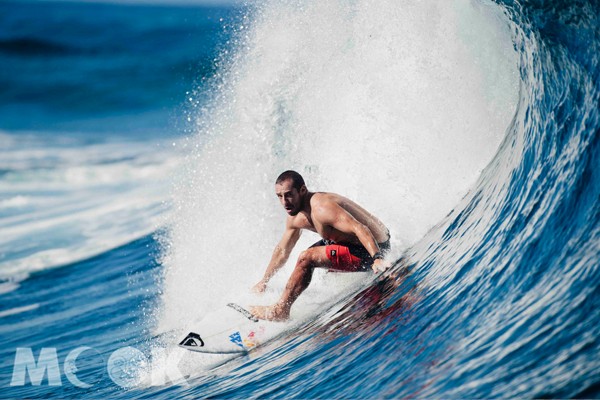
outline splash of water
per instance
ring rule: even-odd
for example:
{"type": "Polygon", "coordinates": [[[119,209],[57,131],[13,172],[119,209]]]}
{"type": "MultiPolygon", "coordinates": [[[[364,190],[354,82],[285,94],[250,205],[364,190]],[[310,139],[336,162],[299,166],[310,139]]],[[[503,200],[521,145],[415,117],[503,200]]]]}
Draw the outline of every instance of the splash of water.
{"type": "MultiPolygon", "coordinates": [[[[516,61],[504,21],[493,4],[457,0],[450,2],[402,4],[393,1],[373,2],[268,2],[240,20],[234,50],[225,54],[220,79],[214,83],[213,102],[200,114],[197,134],[189,138],[187,145],[194,149],[177,180],[174,191],[174,212],[165,241],[164,261],[166,267],[159,330],[175,329],[222,302],[231,293],[244,292],[260,277],[281,234],[285,216],[271,192],[275,176],[284,169],[296,169],[304,175],[310,190],[339,192],[357,201],[382,219],[390,227],[397,251],[417,241],[459,201],[494,155],[515,110],[517,99],[516,61]]],[[[301,248],[318,239],[307,233],[296,248],[301,248]]],[[[275,280],[275,285],[283,283],[289,272],[284,269],[275,280]]]]}

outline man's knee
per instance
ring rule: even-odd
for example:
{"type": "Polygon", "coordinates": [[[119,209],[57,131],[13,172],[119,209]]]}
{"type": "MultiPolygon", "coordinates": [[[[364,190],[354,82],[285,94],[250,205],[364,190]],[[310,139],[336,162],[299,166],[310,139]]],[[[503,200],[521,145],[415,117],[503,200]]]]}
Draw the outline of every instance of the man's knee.
{"type": "Polygon", "coordinates": [[[298,258],[298,264],[312,264],[315,260],[316,262],[316,254],[314,250],[316,250],[314,248],[310,248],[301,252],[298,258]]]}
{"type": "Polygon", "coordinates": [[[321,261],[322,257],[321,253],[323,252],[322,248],[315,247],[313,248],[309,248],[300,253],[297,264],[298,265],[304,268],[312,268],[318,265],[321,261]]]}
{"type": "Polygon", "coordinates": [[[301,252],[298,258],[298,264],[303,264],[310,263],[311,261],[311,254],[310,249],[308,249],[301,252]]]}

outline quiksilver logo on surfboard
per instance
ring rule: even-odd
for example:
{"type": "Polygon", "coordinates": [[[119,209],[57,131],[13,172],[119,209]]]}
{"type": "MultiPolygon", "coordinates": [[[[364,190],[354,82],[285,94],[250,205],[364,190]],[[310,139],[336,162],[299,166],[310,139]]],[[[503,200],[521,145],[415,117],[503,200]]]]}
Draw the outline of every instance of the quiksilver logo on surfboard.
{"type": "Polygon", "coordinates": [[[199,347],[203,347],[204,343],[199,334],[192,332],[190,332],[183,340],[180,344],[180,346],[199,347]]]}

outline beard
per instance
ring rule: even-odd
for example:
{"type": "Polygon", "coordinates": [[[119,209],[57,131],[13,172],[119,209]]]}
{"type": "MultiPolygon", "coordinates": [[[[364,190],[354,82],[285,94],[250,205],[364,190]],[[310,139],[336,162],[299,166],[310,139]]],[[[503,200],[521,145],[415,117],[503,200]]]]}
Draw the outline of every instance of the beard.
{"type": "Polygon", "coordinates": [[[295,216],[301,212],[299,211],[302,211],[304,207],[305,199],[303,198],[301,198],[299,203],[298,206],[294,207],[293,209],[289,210],[286,209],[287,213],[291,216],[295,216]]]}

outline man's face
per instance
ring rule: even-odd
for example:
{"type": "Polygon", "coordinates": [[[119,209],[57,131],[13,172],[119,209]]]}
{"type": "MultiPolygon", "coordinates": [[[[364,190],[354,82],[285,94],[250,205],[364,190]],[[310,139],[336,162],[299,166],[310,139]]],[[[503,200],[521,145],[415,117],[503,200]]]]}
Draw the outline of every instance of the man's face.
{"type": "Polygon", "coordinates": [[[299,190],[293,188],[293,181],[289,179],[275,185],[275,192],[280,202],[288,214],[289,215],[294,216],[298,214],[301,210],[303,205],[303,197],[306,192],[306,187],[304,186],[299,190]]]}

